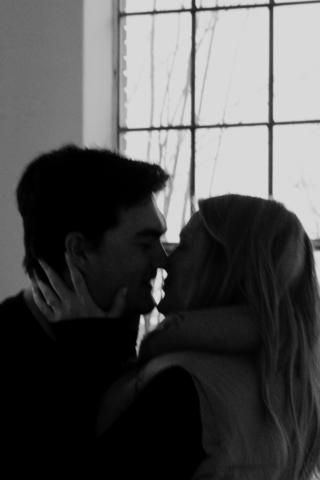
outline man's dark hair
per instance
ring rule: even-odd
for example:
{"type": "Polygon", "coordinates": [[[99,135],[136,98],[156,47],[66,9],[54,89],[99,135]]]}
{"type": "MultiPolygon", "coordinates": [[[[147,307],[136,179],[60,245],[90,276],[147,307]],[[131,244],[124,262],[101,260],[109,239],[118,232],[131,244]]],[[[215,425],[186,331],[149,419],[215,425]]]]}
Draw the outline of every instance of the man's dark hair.
{"type": "Polygon", "coordinates": [[[74,145],[68,145],[59,149],[40,155],[27,166],[21,178],[16,191],[18,208],[23,220],[25,253],[23,265],[28,275],[32,278],[34,271],[43,278],[37,259],[42,258],[61,274],[64,268],[65,237],[70,232],[75,231],[83,233],[94,248],[98,246],[105,230],[115,227],[118,223],[120,210],[135,206],[151,195],[163,189],[169,177],[160,166],[145,162],[132,160],[106,149],[98,149],[80,148],[74,145]]]}

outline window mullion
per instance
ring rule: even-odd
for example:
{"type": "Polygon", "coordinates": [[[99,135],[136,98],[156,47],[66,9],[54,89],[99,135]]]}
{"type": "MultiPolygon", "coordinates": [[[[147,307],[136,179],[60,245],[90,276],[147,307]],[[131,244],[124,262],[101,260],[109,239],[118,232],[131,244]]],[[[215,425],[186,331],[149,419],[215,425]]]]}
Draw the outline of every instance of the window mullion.
{"type": "Polygon", "coordinates": [[[192,34],[191,47],[191,69],[190,73],[191,105],[191,152],[190,179],[190,194],[191,216],[195,211],[195,150],[196,146],[195,131],[195,93],[196,59],[196,4],[195,0],[192,0],[192,29],[191,36],[192,34]]]}
{"type": "Polygon", "coordinates": [[[271,197],[273,196],[273,128],[274,124],[273,113],[274,91],[274,0],[270,0],[269,9],[269,110],[268,133],[268,196],[271,197]]]}
{"type": "Polygon", "coordinates": [[[116,0],[113,0],[114,22],[114,43],[115,47],[114,50],[114,54],[116,57],[113,62],[115,70],[114,80],[116,88],[116,98],[114,99],[114,103],[116,122],[116,149],[120,151],[120,73],[120,63],[121,59],[120,54],[121,49],[120,38],[120,31],[121,27],[120,23],[121,19],[120,14],[120,2],[116,0]]]}

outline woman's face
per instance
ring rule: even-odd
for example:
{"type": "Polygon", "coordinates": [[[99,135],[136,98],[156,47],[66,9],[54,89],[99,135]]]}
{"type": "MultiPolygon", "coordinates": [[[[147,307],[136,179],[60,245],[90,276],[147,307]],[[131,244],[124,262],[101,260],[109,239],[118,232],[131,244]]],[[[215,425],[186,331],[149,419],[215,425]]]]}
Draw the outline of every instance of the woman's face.
{"type": "Polygon", "coordinates": [[[180,242],[178,246],[169,257],[168,262],[168,275],[164,283],[163,289],[165,296],[160,302],[158,306],[158,310],[165,315],[190,308],[190,301],[193,297],[196,289],[201,288],[200,281],[202,277],[202,271],[207,262],[208,256],[208,250],[214,241],[209,238],[198,212],[197,212],[182,230],[180,236],[180,242]]]}

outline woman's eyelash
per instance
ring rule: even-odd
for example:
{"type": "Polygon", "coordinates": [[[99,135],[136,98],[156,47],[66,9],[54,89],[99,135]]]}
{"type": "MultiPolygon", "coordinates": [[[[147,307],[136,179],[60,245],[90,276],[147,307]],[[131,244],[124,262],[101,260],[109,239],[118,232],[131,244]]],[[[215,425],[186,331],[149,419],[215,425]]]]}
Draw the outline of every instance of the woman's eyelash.
{"type": "Polygon", "coordinates": [[[151,246],[151,244],[149,243],[140,243],[139,246],[143,248],[150,248],[151,246]]]}

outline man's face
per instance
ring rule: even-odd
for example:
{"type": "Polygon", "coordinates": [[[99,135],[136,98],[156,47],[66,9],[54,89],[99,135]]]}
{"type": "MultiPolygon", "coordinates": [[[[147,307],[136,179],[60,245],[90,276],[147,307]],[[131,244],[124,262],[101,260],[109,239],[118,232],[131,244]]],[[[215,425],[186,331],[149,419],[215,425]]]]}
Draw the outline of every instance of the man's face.
{"type": "Polygon", "coordinates": [[[98,248],[94,249],[90,255],[89,267],[86,273],[86,280],[89,291],[98,305],[104,309],[110,308],[113,298],[120,287],[128,286],[126,312],[131,313],[137,313],[141,314],[150,312],[154,307],[154,300],[152,296],[152,280],[156,275],[158,268],[166,268],[167,257],[162,245],[160,238],[166,230],[166,222],[156,205],[152,197],[137,206],[120,212],[120,220],[116,227],[105,232],[98,248]]]}

